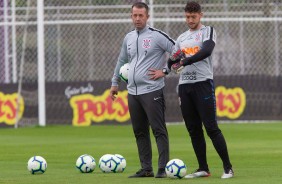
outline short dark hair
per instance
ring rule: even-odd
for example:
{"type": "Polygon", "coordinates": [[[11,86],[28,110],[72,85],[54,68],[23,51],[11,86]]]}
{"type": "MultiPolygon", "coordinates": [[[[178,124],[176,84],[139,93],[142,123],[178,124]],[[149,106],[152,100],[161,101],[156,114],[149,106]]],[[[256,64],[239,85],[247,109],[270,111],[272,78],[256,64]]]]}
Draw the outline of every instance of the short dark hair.
{"type": "Polygon", "coordinates": [[[200,4],[194,1],[190,1],[189,3],[188,1],[184,9],[186,11],[184,12],[191,13],[201,13],[201,8],[200,4]]]}
{"type": "Polygon", "coordinates": [[[133,7],[140,8],[145,8],[148,15],[149,9],[149,8],[147,4],[143,2],[137,2],[133,4],[132,7],[133,10],[133,7]]]}

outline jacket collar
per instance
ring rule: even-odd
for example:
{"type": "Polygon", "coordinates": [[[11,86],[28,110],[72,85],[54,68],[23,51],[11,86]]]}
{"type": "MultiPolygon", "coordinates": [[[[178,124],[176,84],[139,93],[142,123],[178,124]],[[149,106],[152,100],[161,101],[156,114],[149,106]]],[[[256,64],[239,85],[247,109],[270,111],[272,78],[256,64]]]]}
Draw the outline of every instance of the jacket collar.
{"type": "Polygon", "coordinates": [[[136,30],[135,28],[136,32],[139,32],[140,35],[142,33],[149,29],[149,25],[146,25],[143,29],[138,31],[137,28],[136,30]]]}

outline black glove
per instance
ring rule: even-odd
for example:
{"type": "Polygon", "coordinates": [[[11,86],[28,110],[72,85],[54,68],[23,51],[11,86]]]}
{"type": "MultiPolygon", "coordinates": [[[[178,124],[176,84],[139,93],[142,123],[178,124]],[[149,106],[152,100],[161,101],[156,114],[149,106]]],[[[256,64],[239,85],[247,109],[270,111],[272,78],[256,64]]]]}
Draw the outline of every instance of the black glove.
{"type": "Polygon", "coordinates": [[[183,51],[179,49],[180,50],[177,50],[174,54],[169,57],[167,67],[168,65],[168,67],[171,71],[171,66],[176,63],[178,63],[183,59],[185,58],[185,53],[183,53],[183,51]]]}
{"type": "Polygon", "coordinates": [[[182,59],[180,62],[176,63],[171,66],[173,68],[171,70],[178,74],[179,74],[184,67],[183,64],[182,59]]]}

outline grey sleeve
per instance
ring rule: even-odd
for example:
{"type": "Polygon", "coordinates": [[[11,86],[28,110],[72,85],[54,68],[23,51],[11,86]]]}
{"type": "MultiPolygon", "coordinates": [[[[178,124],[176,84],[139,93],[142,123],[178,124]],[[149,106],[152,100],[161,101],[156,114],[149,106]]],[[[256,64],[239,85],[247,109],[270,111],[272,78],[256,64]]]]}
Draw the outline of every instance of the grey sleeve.
{"type": "Polygon", "coordinates": [[[172,53],[173,49],[174,49],[175,41],[171,38],[165,33],[160,31],[159,33],[158,31],[158,43],[162,49],[164,49],[166,52],[171,53],[172,53]]]}
{"type": "Polygon", "coordinates": [[[216,32],[214,28],[210,26],[207,26],[207,28],[203,33],[203,42],[207,41],[208,40],[212,40],[215,44],[216,42],[216,32]]]}
{"type": "Polygon", "coordinates": [[[115,67],[114,73],[111,81],[112,82],[111,86],[118,86],[118,84],[121,80],[119,75],[119,71],[121,67],[122,66],[126,63],[128,63],[127,48],[127,37],[125,37],[123,41],[120,53],[118,59],[117,63],[115,67]]]}
{"type": "MultiPolygon", "coordinates": [[[[161,48],[163,49],[170,54],[173,52],[175,45],[175,41],[171,38],[165,33],[163,32],[159,32],[158,37],[158,42],[161,48]]],[[[170,71],[170,70],[168,66],[167,67],[167,62],[166,65],[163,67],[166,68],[169,73],[170,71]]]]}
{"type": "Polygon", "coordinates": [[[175,45],[173,49],[173,50],[170,55],[172,55],[177,52],[180,48],[179,39],[177,39],[175,43],[175,45]]]}
{"type": "MultiPolygon", "coordinates": [[[[177,39],[174,46],[173,45],[173,49],[171,53],[170,54],[170,55],[171,56],[175,54],[180,48],[179,41],[179,39],[177,39]]],[[[169,58],[167,62],[166,67],[166,68],[169,73],[171,72],[171,65],[175,63],[171,63],[170,57],[169,58]]]]}

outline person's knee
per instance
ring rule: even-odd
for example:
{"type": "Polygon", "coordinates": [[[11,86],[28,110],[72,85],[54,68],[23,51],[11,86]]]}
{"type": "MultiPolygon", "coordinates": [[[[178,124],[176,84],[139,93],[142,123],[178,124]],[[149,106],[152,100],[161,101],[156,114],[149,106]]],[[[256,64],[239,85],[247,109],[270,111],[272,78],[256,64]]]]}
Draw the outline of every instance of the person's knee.
{"type": "Polygon", "coordinates": [[[218,126],[217,121],[213,120],[211,121],[205,121],[204,124],[206,131],[208,136],[212,139],[216,137],[220,134],[221,134],[221,131],[218,126]]]}
{"type": "Polygon", "coordinates": [[[221,130],[216,126],[217,127],[210,128],[206,128],[207,135],[212,139],[213,139],[219,135],[221,134],[221,130]]]}
{"type": "Polygon", "coordinates": [[[164,136],[168,136],[168,134],[166,128],[152,128],[153,135],[157,138],[157,137],[164,136]]]}
{"type": "Polygon", "coordinates": [[[149,133],[149,129],[139,128],[134,128],[134,134],[136,138],[141,137],[147,137],[148,136],[150,132],[149,133]]]}
{"type": "Polygon", "coordinates": [[[189,135],[192,139],[195,138],[200,138],[204,136],[203,131],[203,130],[204,129],[200,128],[191,127],[187,129],[189,133],[189,135]]]}

